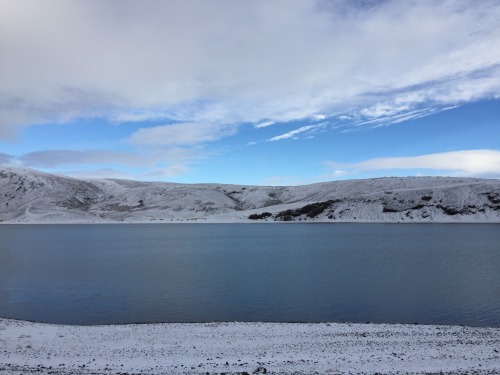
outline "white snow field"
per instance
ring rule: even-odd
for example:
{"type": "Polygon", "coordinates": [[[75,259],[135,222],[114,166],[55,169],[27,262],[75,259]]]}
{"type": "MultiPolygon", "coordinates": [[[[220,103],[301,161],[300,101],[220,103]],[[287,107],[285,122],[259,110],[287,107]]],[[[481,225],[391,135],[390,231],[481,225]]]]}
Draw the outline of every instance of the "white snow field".
{"type": "Polygon", "coordinates": [[[0,172],[0,222],[9,223],[103,223],[134,222],[138,223],[193,222],[272,222],[295,221],[318,222],[395,222],[500,223],[500,180],[446,177],[424,177],[386,178],[329,182],[302,186],[281,187],[208,184],[182,184],[105,179],[91,179],[83,180],[44,173],[28,169],[2,168],[0,172]]]}
{"type": "Polygon", "coordinates": [[[182,373],[202,374],[211,373],[274,373],[368,374],[500,374],[500,328],[479,328],[452,326],[319,323],[315,324],[291,323],[241,323],[161,324],[100,326],[65,326],[0,319],[0,374],[24,374],[28,373],[51,374],[159,374],[182,373]]]}

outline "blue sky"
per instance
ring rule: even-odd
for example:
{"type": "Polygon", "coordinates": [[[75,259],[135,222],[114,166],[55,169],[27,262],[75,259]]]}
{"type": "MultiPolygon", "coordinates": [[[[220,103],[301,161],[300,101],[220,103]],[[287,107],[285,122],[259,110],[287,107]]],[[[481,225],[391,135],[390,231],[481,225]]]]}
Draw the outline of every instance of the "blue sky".
{"type": "Polygon", "coordinates": [[[342,179],[394,176],[437,175],[500,178],[500,3],[496,1],[423,1],[261,0],[242,2],[223,0],[149,1],[45,0],[0,0],[0,165],[31,168],[78,177],[112,177],[162,181],[292,185],[342,179]]]}

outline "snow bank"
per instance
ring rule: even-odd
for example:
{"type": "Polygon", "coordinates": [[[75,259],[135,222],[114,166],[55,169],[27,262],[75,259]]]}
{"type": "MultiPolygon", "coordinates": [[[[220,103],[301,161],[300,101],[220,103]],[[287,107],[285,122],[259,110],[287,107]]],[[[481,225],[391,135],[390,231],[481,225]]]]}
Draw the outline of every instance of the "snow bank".
{"type": "Polygon", "coordinates": [[[136,373],[153,374],[176,373],[332,373],[411,373],[496,374],[500,373],[500,328],[480,328],[449,326],[320,323],[316,324],[270,323],[153,324],[149,325],[71,326],[55,325],[0,319],[0,374],[21,374],[33,372],[44,374],[98,374],[136,373]]]}

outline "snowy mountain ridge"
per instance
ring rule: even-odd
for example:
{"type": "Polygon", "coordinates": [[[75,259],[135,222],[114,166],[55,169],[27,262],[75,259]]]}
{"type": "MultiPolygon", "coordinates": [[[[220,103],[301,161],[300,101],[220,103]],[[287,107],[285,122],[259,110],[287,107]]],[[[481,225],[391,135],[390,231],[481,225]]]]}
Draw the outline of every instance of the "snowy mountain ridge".
{"type": "Polygon", "coordinates": [[[469,222],[500,223],[500,180],[450,177],[397,177],[329,182],[300,186],[250,186],[219,184],[185,184],[108,179],[79,179],[49,174],[29,169],[0,168],[0,221],[4,223],[68,223],[163,222],[279,222],[284,221],[323,222],[469,222]]]}

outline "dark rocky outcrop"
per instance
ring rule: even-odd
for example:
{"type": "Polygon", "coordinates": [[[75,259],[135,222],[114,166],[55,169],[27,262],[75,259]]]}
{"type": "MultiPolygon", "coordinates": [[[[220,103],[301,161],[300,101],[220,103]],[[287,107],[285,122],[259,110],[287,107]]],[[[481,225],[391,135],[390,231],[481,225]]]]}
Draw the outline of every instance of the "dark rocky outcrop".
{"type": "Polygon", "coordinates": [[[413,210],[417,210],[421,209],[425,207],[427,207],[427,205],[420,204],[416,204],[418,205],[412,207],[411,209],[413,210]]]}
{"type": "Polygon", "coordinates": [[[488,200],[493,203],[496,204],[500,204],[500,194],[498,193],[489,193],[487,196],[488,200]]]}
{"type": "Polygon", "coordinates": [[[459,214],[460,212],[457,208],[453,207],[449,207],[438,204],[436,207],[440,209],[446,213],[446,214],[451,216],[459,214]]]}
{"type": "Polygon", "coordinates": [[[259,220],[267,218],[272,216],[272,214],[268,212],[264,212],[260,214],[250,214],[248,218],[252,220],[259,220]]]}
{"type": "Polygon", "coordinates": [[[327,200],[329,201],[320,202],[307,205],[297,209],[291,209],[281,212],[276,215],[275,220],[280,221],[291,221],[295,218],[300,216],[305,215],[309,218],[314,218],[323,213],[326,209],[331,207],[338,200],[327,200]]]}
{"type": "Polygon", "coordinates": [[[383,212],[386,213],[390,213],[401,212],[397,210],[386,206],[383,207],[383,212]]]}

